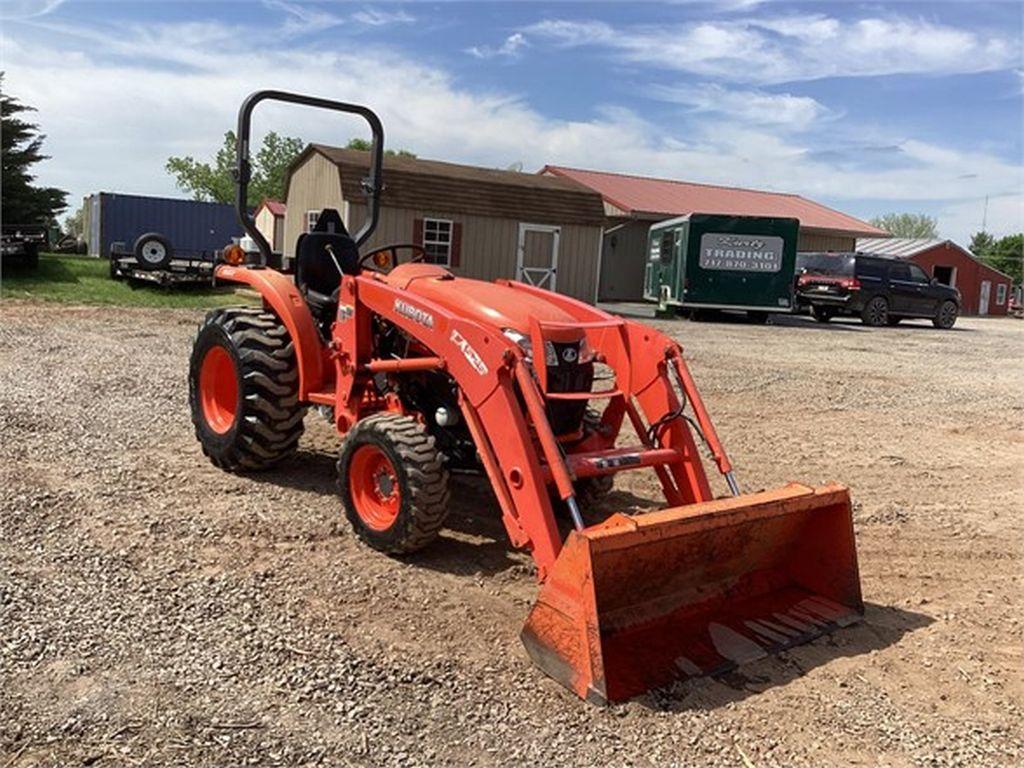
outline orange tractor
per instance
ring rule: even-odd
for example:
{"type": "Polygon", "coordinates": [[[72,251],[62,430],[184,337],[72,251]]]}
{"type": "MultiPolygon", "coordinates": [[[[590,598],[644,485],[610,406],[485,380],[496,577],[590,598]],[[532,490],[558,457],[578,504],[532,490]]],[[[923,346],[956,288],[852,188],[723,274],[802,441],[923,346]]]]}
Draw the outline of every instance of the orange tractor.
{"type": "Polygon", "coordinates": [[[248,285],[262,295],[263,309],[219,309],[208,314],[195,340],[190,369],[190,403],[197,436],[209,460],[227,471],[267,469],[295,452],[310,405],[327,414],[342,438],[338,466],[341,505],[354,531],[369,547],[402,556],[426,547],[439,535],[449,508],[450,472],[474,471],[488,478],[511,544],[531,552],[541,589],[520,636],[531,658],[543,671],[589,701],[618,701],[681,678],[719,672],[855,621],[863,612],[848,490],[839,484],[814,487],[793,483],[774,490],[742,494],[677,342],[665,334],[556,293],[510,280],[486,282],[455,276],[416,244],[359,252],[378,222],[384,133],[377,116],[364,107],[274,91],[250,95],[239,113],[237,182],[239,219],[262,253],[258,264],[220,264],[216,278],[248,285]],[[336,210],[324,210],[314,229],[297,240],[295,278],[267,265],[275,258],[245,208],[249,171],[248,149],[252,108],[267,99],[354,113],[368,120],[373,133],[365,225],[351,237],[336,210]],[[666,500],[657,511],[600,517],[590,506],[621,471],[653,470],[666,500]],[[732,495],[714,498],[697,443],[703,443],[732,495]],[[624,440],[627,422],[635,436],[624,440]]]}

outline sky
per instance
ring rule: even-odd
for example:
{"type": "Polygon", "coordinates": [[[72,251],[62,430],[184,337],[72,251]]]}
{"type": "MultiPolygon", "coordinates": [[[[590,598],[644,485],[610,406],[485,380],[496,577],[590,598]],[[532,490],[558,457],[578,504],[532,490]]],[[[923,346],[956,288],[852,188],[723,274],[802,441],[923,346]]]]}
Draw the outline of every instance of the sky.
{"type": "MultiPolygon", "coordinates": [[[[388,146],[410,150],[426,158],[532,171],[551,164],[797,193],[863,219],[888,212],[921,212],[937,217],[941,235],[965,244],[983,224],[997,236],[1024,229],[1024,2],[696,2],[652,3],[518,2],[306,3],[284,0],[188,3],[0,0],[0,62],[6,90],[36,108],[50,158],[38,167],[38,182],[67,189],[75,206],[82,196],[99,190],[184,197],[163,167],[172,154],[211,158],[249,91],[278,88],[369,105],[383,117],[388,146]]],[[[254,133],[271,131],[336,145],[368,133],[358,122],[323,112],[273,106],[258,111],[254,133]]]]}

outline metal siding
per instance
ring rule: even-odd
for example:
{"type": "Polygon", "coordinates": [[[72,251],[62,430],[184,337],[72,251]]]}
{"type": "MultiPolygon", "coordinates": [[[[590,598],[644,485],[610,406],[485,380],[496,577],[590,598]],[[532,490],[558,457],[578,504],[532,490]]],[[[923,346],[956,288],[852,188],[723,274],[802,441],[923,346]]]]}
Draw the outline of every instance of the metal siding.
{"type": "Polygon", "coordinates": [[[140,235],[155,231],[167,237],[176,252],[190,254],[213,251],[224,246],[242,233],[232,205],[109,193],[100,193],[92,196],[93,226],[98,223],[99,235],[91,231],[92,240],[98,243],[98,251],[92,255],[108,256],[112,242],[124,242],[130,249],[140,235]],[[96,217],[95,206],[100,210],[96,217]]]}
{"type": "MultiPolygon", "coordinates": [[[[485,280],[515,277],[519,222],[514,220],[468,215],[451,214],[440,210],[417,210],[401,208],[382,207],[378,228],[364,247],[364,251],[392,243],[410,243],[413,239],[413,221],[418,218],[440,218],[462,223],[461,266],[451,270],[457,275],[485,280]]],[[[560,237],[557,282],[558,291],[588,302],[593,300],[597,268],[597,252],[602,230],[597,226],[562,225],[560,237]]],[[[350,201],[348,227],[355,232],[365,220],[367,213],[365,204],[350,201]]]]}
{"type": "MultiPolygon", "coordinates": [[[[293,258],[298,237],[304,232],[306,215],[308,210],[321,210],[328,207],[337,209],[344,216],[344,206],[339,173],[337,166],[319,153],[312,153],[290,176],[286,199],[283,254],[289,258],[293,258]]],[[[354,232],[357,228],[348,222],[349,228],[354,232]]]]}
{"type": "Polygon", "coordinates": [[[599,294],[601,300],[633,301],[642,299],[646,260],[647,240],[650,223],[645,221],[635,221],[627,223],[603,236],[600,283],[599,294]]]}
{"type": "Polygon", "coordinates": [[[822,233],[801,229],[798,240],[797,252],[853,252],[856,248],[857,241],[855,237],[822,233]]]}

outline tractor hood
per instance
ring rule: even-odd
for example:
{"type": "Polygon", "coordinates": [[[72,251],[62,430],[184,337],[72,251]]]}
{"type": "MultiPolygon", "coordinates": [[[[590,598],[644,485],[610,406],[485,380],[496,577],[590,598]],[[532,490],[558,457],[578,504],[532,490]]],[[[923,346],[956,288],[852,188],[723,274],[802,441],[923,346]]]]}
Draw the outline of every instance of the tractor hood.
{"type": "Polygon", "coordinates": [[[463,317],[498,330],[509,328],[528,335],[530,317],[543,321],[574,324],[575,318],[557,306],[533,294],[491,282],[458,277],[442,267],[415,263],[400,265],[391,271],[385,278],[387,282],[440,305],[463,317]]]}

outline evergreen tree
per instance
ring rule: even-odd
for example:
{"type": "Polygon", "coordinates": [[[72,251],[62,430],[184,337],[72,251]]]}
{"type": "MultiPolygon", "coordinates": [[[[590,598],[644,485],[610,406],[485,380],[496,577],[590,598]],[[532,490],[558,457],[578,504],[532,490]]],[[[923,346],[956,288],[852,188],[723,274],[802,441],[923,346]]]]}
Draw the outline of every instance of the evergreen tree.
{"type": "Polygon", "coordinates": [[[35,111],[31,106],[23,104],[7,92],[3,82],[3,73],[0,73],[0,144],[2,148],[2,187],[0,191],[2,206],[0,213],[4,225],[50,225],[67,206],[65,191],[50,187],[39,187],[32,184],[35,178],[31,170],[34,165],[47,158],[42,151],[45,136],[39,133],[38,126],[25,120],[26,114],[35,111]]]}

